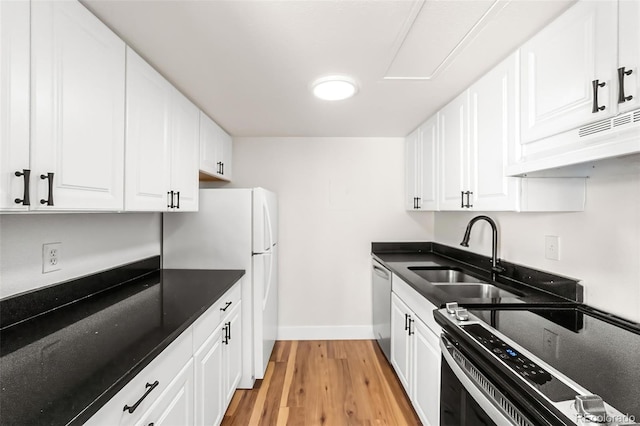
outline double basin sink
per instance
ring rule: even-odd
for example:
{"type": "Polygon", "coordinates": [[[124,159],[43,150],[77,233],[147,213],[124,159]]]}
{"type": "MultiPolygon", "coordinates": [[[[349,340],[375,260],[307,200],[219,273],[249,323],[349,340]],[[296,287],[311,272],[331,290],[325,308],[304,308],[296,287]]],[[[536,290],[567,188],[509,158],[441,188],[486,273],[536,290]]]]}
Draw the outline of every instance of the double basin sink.
{"type": "Polygon", "coordinates": [[[431,284],[450,294],[460,298],[491,298],[518,297],[518,295],[500,288],[480,279],[474,277],[465,273],[460,269],[451,267],[419,266],[410,266],[408,269],[431,284]]]}

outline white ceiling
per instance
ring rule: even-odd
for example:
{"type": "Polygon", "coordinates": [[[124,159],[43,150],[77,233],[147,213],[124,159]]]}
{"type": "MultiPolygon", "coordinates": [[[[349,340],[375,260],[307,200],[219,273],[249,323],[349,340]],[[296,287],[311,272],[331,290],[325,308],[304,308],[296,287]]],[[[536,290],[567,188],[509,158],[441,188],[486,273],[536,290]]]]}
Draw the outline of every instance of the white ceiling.
{"type": "Polygon", "coordinates": [[[84,4],[233,136],[405,136],[548,22],[567,8],[574,0],[291,0],[83,0],[84,4]],[[346,101],[329,102],[314,99],[308,85],[316,79],[329,74],[348,74],[359,83],[359,94],[346,101]]]}

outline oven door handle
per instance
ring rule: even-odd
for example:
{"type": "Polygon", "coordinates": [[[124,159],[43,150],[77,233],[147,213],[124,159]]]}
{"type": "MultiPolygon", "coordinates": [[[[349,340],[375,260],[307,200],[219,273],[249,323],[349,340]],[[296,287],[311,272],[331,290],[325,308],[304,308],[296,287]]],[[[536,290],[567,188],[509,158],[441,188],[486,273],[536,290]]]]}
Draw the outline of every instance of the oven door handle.
{"type": "Polygon", "coordinates": [[[467,374],[458,364],[454,359],[452,353],[454,346],[446,336],[441,335],[440,346],[442,350],[442,356],[465,389],[497,426],[513,426],[514,423],[501,411],[493,401],[488,398],[484,392],[471,380],[467,374]]]}

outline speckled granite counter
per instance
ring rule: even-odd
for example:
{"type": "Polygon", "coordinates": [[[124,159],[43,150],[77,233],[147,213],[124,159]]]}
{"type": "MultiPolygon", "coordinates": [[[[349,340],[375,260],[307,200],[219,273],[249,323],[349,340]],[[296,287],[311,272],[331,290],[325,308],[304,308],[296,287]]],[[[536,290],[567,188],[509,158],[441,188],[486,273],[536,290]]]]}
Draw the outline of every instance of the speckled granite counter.
{"type": "Polygon", "coordinates": [[[125,385],[244,275],[244,270],[161,270],[158,256],[102,273],[1,300],[0,307],[0,425],[49,425],[82,424],[125,385]]]}
{"type": "Polygon", "coordinates": [[[467,307],[481,306],[493,304],[521,306],[525,304],[548,305],[574,305],[582,302],[582,287],[577,280],[552,274],[504,261],[500,263],[506,270],[493,280],[490,272],[491,258],[432,242],[386,243],[374,243],[372,245],[372,256],[393,272],[436,306],[443,307],[446,303],[455,301],[467,307]],[[408,268],[417,265],[438,267],[438,266],[455,268],[507,291],[517,294],[517,297],[481,298],[462,298],[454,296],[441,288],[431,284],[408,268]]]}

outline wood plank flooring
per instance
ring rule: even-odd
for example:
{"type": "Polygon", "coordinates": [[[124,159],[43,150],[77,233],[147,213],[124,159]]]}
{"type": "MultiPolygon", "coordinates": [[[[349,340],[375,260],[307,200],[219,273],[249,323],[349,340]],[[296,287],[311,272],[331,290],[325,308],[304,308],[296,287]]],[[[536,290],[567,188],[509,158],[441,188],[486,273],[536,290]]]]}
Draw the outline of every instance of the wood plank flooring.
{"type": "Polygon", "coordinates": [[[277,341],[263,380],[257,381],[253,389],[236,391],[222,422],[223,426],[241,426],[252,425],[271,426],[290,425],[294,426],[389,425],[419,425],[420,422],[395,374],[375,341],[363,340],[339,340],[335,341],[277,341]]]}

